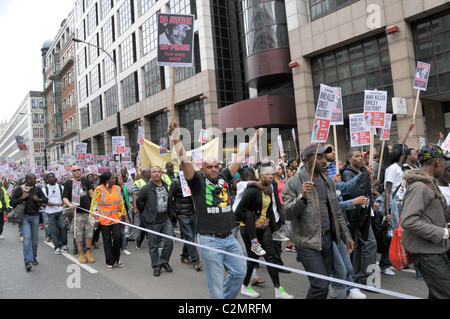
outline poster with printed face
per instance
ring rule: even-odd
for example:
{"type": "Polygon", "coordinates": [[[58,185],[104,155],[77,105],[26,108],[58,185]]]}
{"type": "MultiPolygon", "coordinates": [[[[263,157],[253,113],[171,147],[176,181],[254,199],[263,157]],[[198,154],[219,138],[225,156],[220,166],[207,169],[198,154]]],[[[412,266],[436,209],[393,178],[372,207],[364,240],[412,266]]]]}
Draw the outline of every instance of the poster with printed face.
{"type": "Polygon", "coordinates": [[[333,111],[337,106],[339,93],[338,88],[334,88],[323,84],[321,84],[319,96],[316,111],[312,134],[311,143],[325,143],[328,138],[330,127],[333,111]]]}
{"type": "Polygon", "coordinates": [[[75,146],[75,161],[78,162],[84,162],[86,158],[87,144],[88,143],[76,143],[75,146]]]}
{"type": "Polygon", "coordinates": [[[86,156],[86,161],[85,161],[87,165],[94,165],[94,154],[90,153],[87,153],[86,156]]]}
{"type": "Polygon", "coordinates": [[[109,156],[105,155],[100,155],[102,156],[97,156],[97,162],[98,170],[100,174],[102,173],[110,170],[110,164],[109,166],[110,161],[109,160],[109,156]]]}
{"type": "Polygon", "coordinates": [[[167,153],[167,149],[168,145],[167,142],[167,138],[161,138],[160,141],[160,155],[166,155],[167,153]]]}
{"type": "Polygon", "coordinates": [[[417,64],[416,72],[414,81],[413,88],[418,90],[425,91],[427,90],[428,81],[430,73],[431,68],[430,64],[418,61],[417,64]]]}
{"type": "Polygon", "coordinates": [[[381,141],[390,139],[390,135],[392,120],[393,114],[391,114],[387,113],[385,119],[385,126],[381,131],[380,139],[381,141]]]}
{"type": "Polygon", "coordinates": [[[331,125],[344,125],[343,102],[342,104],[342,91],[340,87],[337,87],[337,95],[338,93],[337,99],[337,103],[334,108],[332,114],[331,125]]]}
{"type": "Polygon", "coordinates": [[[16,142],[18,147],[20,151],[27,151],[27,148],[24,137],[22,136],[15,136],[16,142]]]}
{"type": "Polygon", "coordinates": [[[81,182],[79,181],[72,181],[72,203],[79,206],[80,204],[81,185],[81,182]]]}
{"type": "Polygon", "coordinates": [[[112,146],[113,154],[124,154],[125,152],[125,136],[113,136],[112,139],[112,146]]]}
{"type": "Polygon", "coordinates": [[[137,143],[142,146],[144,145],[145,133],[144,129],[143,128],[139,126],[138,128],[138,132],[137,143]]]}
{"type": "Polygon", "coordinates": [[[131,162],[131,147],[125,147],[125,151],[123,155],[122,153],[122,162],[127,163],[131,162]]]}
{"type": "Polygon", "coordinates": [[[385,124],[385,117],[387,105],[387,91],[369,90],[365,90],[364,107],[364,119],[368,125],[369,125],[373,128],[384,128],[385,124]]]}
{"type": "Polygon", "coordinates": [[[194,64],[194,24],[195,16],[191,14],[181,14],[157,13],[158,27],[158,39],[157,62],[158,66],[188,67],[192,67],[194,64]]]}
{"type": "Polygon", "coordinates": [[[364,113],[359,113],[357,114],[350,114],[349,117],[350,127],[350,131],[351,147],[358,147],[366,145],[370,145],[371,139],[371,128],[370,124],[368,125],[364,117],[364,113]]]}

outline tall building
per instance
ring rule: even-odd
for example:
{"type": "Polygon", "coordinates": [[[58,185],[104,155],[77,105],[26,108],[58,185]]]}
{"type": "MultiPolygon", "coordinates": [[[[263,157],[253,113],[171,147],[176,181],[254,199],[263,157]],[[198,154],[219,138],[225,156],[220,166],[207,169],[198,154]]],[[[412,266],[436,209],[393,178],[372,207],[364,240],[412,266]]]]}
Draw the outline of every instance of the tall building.
{"type": "MultiPolygon", "coordinates": [[[[450,121],[445,121],[450,111],[450,86],[448,80],[450,76],[450,11],[449,2],[444,0],[431,1],[423,0],[380,0],[376,1],[362,0],[325,0],[309,1],[286,0],[291,59],[300,65],[292,70],[295,92],[296,112],[300,145],[309,142],[319,88],[321,83],[342,87],[345,118],[345,126],[337,126],[339,147],[345,151],[349,149],[348,135],[348,114],[363,112],[364,89],[375,89],[388,91],[388,112],[393,113],[391,97],[405,98],[407,102],[407,115],[398,114],[394,116],[390,143],[400,140],[405,134],[412,119],[416,103],[417,91],[413,87],[417,61],[431,63],[431,72],[427,91],[420,93],[415,121],[416,126],[407,142],[408,146],[419,147],[419,137],[425,137],[428,142],[438,142],[440,130],[445,134],[450,125],[450,121]]],[[[345,152],[341,152],[340,158],[345,159],[345,152]]]]}
{"type": "Polygon", "coordinates": [[[46,148],[48,160],[48,165],[59,166],[62,162],[62,155],[66,153],[70,154],[74,153],[75,144],[79,141],[78,113],[76,99],[76,74],[74,70],[75,52],[74,44],[72,40],[75,30],[73,22],[73,13],[71,12],[68,17],[62,21],[61,26],[54,40],[44,42],[42,49],[43,76],[44,82],[43,94],[45,101],[45,138],[46,148]]]}
{"type": "Polygon", "coordinates": [[[30,165],[45,166],[45,160],[44,125],[44,101],[39,91],[30,91],[16,111],[4,129],[0,138],[0,157],[13,157],[16,162],[28,161],[30,165]],[[27,151],[22,151],[18,148],[15,137],[22,136],[27,146],[27,151]]]}
{"type": "MultiPolygon", "coordinates": [[[[428,90],[421,93],[416,118],[416,126],[407,144],[418,148],[420,136],[433,143],[450,125],[443,113],[449,113],[450,74],[449,53],[450,11],[447,0],[428,1],[424,0],[263,0],[259,1],[169,0],[74,0],[74,25],[76,38],[92,44],[76,43],[75,58],[81,141],[88,143],[88,150],[97,155],[112,153],[111,137],[120,134],[125,136],[128,144],[137,152],[136,137],[138,124],[144,127],[147,139],[157,143],[164,137],[171,114],[163,111],[172,106],[172,92],[175,92],[175,120],[189,130],[194,140],[200,128],[219,128],[223,132],[230,128],[264,127],[283,136],[286,154],[292,158],[296,153],[291,133],[292,127],[297,130],[300,147],[309,143],[320,84],[342,87],[345,125],[336,127],[341,160],[349,148],[348,114],[363,112],[364,89],[387,90],[389,101],[393,97],[406,98],[408,115],[394,115],[391,137],[391,143],[402,138],[412,118],[417,92],[412,87],[417,60],[432,64],[428,90]],[[157,66],[157,17],[157,13],[191,13],[195,15],[195,67],[175,69],[175,91],[172,86],[172,68],[157,66]]],[[[392,113],[392,104],[388,102],[388,112],[392,113]]],[[[333,133],[328,140],[333,142],[333,133]]]]}

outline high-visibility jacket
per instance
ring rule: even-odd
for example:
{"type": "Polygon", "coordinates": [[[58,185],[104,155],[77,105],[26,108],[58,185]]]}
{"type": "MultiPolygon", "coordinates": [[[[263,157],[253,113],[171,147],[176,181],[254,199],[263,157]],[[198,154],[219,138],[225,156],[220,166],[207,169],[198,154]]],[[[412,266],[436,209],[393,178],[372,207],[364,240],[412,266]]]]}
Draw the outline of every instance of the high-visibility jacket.
{"type": "MultiPolygon", "coordinates": [[[[172,182],[171,178],[170,177],[167,173],[164,173],[161,178],[162,178],[162,180],[168,185],[169,189],[172,182]]],[[[177,178],[177,174],[175,172],[174,174],[174,178],[177,178]]]]}
{"type": "Polygon", "coordinates": [[[139,190],[148,183],[143,179],[142,178],[138,180],[133,183],[133,188],[135,187],[139,188],[137,189],[139,190]]]}
{"type": "MultiPolygon", "coordinates": [[[[0,212],[3,211],[5,211],[10,205],[10,200],[8,195],[6,191],[3,187],[0,187],[0,192],[2,192],[3,198],[4,203],[5,201],[5,206],[7,207],[3,207],[2,201],[0,199],[0,212]]],[[[0,198],[2,197],[0,194],[0,198]]]]}
{"type": "Polygon", "coordinates": [[[100,185],[101,197],[98,201],[98,213],[100,214],[99,219],[100,225],[108,225],[113,223],[116,224],[120,221],[120,217],[122,216],[123,204],[123,200],[119,186],[115,185],[111,188],[111,193],[108,192],[104,185],[100,185]],[[108,218],[113,218],[118,221],[114,221],[108,218]],[[106,216],[107,218],[102,217],[102,215],[106,216]]]}

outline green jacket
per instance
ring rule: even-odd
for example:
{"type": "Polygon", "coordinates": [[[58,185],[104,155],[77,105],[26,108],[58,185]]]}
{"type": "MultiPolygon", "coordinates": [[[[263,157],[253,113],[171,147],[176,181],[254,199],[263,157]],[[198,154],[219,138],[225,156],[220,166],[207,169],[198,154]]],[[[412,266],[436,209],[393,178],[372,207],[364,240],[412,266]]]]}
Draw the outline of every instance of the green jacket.
{"type": "Polygon", "coordinates": [[[0,211],[5,211],[10,205],[10,200],[8,195],[6,191],[3,187],[0,187],[0,192],[3,191],[3,194],[0,194],[0,199],[3,199],[1,200],[0,201],[0,211]],[[6,205],[5,206],[7,207],[3,207],[3,203],[4,201],[6,205]]]}

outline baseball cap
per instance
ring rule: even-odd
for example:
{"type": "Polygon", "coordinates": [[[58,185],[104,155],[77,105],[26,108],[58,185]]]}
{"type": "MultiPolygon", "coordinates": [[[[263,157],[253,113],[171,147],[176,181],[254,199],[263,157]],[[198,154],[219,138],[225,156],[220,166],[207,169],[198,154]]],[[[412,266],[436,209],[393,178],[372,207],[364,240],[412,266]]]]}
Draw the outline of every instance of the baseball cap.
{"type": "MultiPolygon", "coordinates": [[[[316,153],[317,143],[310,143],[304,147],[302,154],[302,159],[304,159],[309,156],[316,153]]],[[[317,154],[330,153],[332,152],[332,147],[324,147],[323,145],[319,145],[318,151],[317,154]]]]}
{"type": "Polygon", "coordinates": [[[172,162],[167,162],[165,165],[166,168],[170,167],[174,165],[172,162]]]}
{"type": "Polygon", "coordinates": [[[446,161],[450,159],[450,158],[446,156],[441,148],[441,147],[436,144],[428,144],[419,149],[418,158],[419,162],[422,162],[428,160],[428,159],[437,158],[443,157],[446,161]]]}

